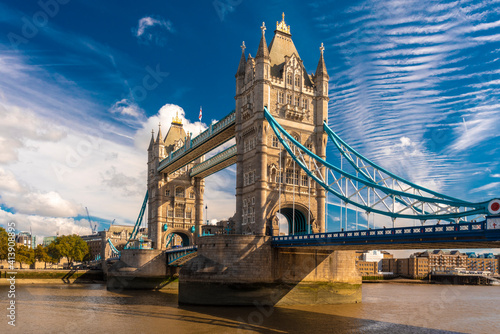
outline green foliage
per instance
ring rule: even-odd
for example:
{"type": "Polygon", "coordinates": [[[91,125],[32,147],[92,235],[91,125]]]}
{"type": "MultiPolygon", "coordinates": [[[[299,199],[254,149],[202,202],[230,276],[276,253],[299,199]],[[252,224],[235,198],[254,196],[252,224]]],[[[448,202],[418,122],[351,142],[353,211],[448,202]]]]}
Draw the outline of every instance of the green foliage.
{"type": "Polygon", "coordinates": [[[54,243],[60,257],[66,257],[68,263],[72,263],[75,261],[82,261],[85,256],[89,251],[87,243],[79,236],[74,234],[75,235],[70,235],[58,237],[54,243]]]}
{"type": "Polygon", "coordinates": [[[8,235],[5,229],[1,227],[0,228],[0,260],[5,260],[7,259],[8,247],[8,235]]]}
{"type": "Polygon", "coordinates": [[[54,264],[59,262],[62,256],[60,253],[55,241],[45,247],[47,255],[48,261],[49,262],[54,264]]]}
{"type": "Polygon", "coordinates": [[[46,260],[48,256],[46,250],[43,246],[39,244],[34,250],[35,254],[35,260],[39,262],[47,262],[46,260]]]}
{"type": "Polygon", "coordinates": [[[39,262],[44,262],[46,268],[46,263],[58,263],[60,259],[56,258],[53,258],[53,257],[49,255],[49,247],[44,247],[40,244],[35,248],[34,252],[35,256],[35,260],[39,262]]]}
{"type": "Polygon", "coordinates": [[[35,254],[34,250],[26,246],[22,245],[17,247],[16,248],[16,261],[20,263],[22,270],[22,264],[24,263],[30,265],[34,263],[35,261],[35,254]]]}

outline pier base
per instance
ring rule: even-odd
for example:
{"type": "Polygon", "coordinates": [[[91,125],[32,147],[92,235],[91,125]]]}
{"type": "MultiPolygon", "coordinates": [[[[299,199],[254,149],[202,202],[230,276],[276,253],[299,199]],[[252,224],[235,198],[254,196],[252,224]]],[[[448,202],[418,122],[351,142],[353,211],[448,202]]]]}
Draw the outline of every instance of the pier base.
{"type": "Polygon", "coordinates": [[[177,290],[178,279],[178,268],[172,267],[167,267],[165,253],[159,250],[139,249],[126,249],[121,251],[121,259],[116,261],[107,268],[107,289],[111,291],[133,289],[161,289],[166,287],[170,287],[177,290]]]}
{"type": "Polygon", "coordinates": [[[361,278],[355,268],[355,251],[307,250],[291,248],[284,249],[271,247],[271,238],[262,236],[232,235],[220,235],[198,238],[198,256],[184,265],[180,272],[179,287],[179,303],[184,304],[213,305],[286,305],[355,303],[361,301],[361,278]]]}

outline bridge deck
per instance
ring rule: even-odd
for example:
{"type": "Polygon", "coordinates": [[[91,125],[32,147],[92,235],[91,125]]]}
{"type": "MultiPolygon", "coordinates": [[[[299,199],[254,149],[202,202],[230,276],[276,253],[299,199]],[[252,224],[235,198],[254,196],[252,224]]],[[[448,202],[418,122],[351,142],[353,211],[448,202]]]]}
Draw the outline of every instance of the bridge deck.
{"type": "Polygon", "coordinates": [[[237,155],[236,156],[237,150],[236,145],[234,145],[223,151],[209,159],[195,166],[191,169],[190,176],[193,177],[199,177],[204,178],[225,168],[231,165],[236,163],[237,155]]]}
{"type": "Polygon", "coordinates": [[[169,174],[188,164],[194,160],[202,156],[208,152],[235,137],[235,113],[234,111],[216,123],[211,124],[209,128],[198,136],[190,140],[186,140],[185,145],[177,150],[171,153],[168,157],[161,161],[157,171],[169,174]]]}
{"type": "Polygon", "coordinates": [[[341,250],[365,250],[388,249],[414,249],[441,248],[445,249],[454,248],[500,248],[500,229],[487,229],[486,221],[477,223],[468,223],[444,225],[438,225],[419,227],[407,227],[369,230],[340,232],[332,232],[304,235],[278,236],[272,238],[272,247],[293,248],[307,248],[341,250]]]}
{"type": "Polygon", "coordinates": [[[197,246],[188,246],[186,247],[177,248],[166,250],[165,252],[168,266],[182,266],[186,262],[197,255],[197,246]]]}

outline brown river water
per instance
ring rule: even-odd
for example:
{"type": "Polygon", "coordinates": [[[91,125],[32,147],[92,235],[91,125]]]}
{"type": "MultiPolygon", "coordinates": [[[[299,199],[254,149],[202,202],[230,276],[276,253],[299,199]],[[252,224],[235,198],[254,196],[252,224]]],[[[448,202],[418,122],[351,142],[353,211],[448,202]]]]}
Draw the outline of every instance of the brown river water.
{"type": "Polygon", "coordinates": [[[7,325],[8,286],[0,286],[0,310],[1,316],[0,333],[187,333],[441,333],[452,332],[475,333],[500,333],[500,287],[490,286],[425,285],[413,284],[362,284],[363,301],[359,304],[345,305],[323,305],[284,307],[211,307],[177,306],[177,291],[167,290],[158,292],[146,291],[129,291],[113,292],[107,291],[104,285],[30,285],[16,284],[16,327],[7,325]]]}

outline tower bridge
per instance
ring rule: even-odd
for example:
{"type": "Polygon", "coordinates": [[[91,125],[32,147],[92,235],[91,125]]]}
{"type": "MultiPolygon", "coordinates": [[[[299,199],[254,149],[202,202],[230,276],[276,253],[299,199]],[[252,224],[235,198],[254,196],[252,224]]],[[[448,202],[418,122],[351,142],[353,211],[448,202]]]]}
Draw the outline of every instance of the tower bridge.
{"type": "Polygon", "coordinates": [[[262,24],[260,41],[255,58],[246,55],[244,42],[236,76],[235,110],[196,137],[186,133],[179,118],[175,117],[166,136],[159,129],[156,139],[152,136],[148,151],[148,231],[154,254],[166,254],[165,264],[181,266],[178,302],[198,304],[252,305],[256,302],[268,304],[280,304],[359,302],[361,297],[360,277],[355,268],[353,250],[360,249],[442,247],[500,247],[500,200],[476,203],[450,197],[412,183],[378,166],[345,143],[328,125],[328,76],[321,43],[318,63],[314,74],[308,74],[292,40],[290,26],[286,24],[283,15],[268,46],[265,36],[266,26],[262,24]],[[203,212],[204,178],[236,163],[236,212],[231,219],[236,227],[230,235],[200,236],[203,212]],[[374,214],[391,217],[393,224],[392,228],[332,232],[326,230],[326,193],[332,194],[348,205],[366,213],[367,217],[374,214]],[[346,164],[340,168],[327,161],[326,146],[329,139],[346,164]],[[236,144],[206,160],[204,155],[233,138],[236,144]],[[396,219],[415,219],[423,226],[396,226],[396,219]],[[288,223],[288,235],[280,235],[279,216],[288,223]],[[181,239],[183,248],[175,249],[174,234],[181,239]],[[475,222],[469,219],[489,215],[484,221],[475,222]]]}

